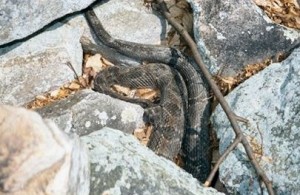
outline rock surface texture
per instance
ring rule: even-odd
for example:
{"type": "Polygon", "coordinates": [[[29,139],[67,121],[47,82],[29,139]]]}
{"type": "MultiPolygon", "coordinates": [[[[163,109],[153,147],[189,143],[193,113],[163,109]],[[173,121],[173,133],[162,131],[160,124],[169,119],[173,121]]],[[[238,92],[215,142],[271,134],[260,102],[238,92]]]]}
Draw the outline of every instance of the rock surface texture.
{"type": "Polygon", "coordinates": [[[9,194],[13,195],[22,194],[59,194],[63,195],[72,194],[76,194],[89,195],[89,166],[86,148],[81,144],[77,136],[69,137],[58,129],[54,123],[48,120],[43,120],[37,113],[20,108],[0,105],[0,146],[1,150],[0,155],[0,194],[9,194]]]}
{"type": "Polygon", "coordinates": [[[100,2],[98,5],[93,7],[96,14],[101,21],[108,32],[113,38],[129,41],[146,44],[160,44],[161,38],[162,37],[166,36],[166,23],[161,23],[160,18],[147,9],[143,4],[143,0],[111,0],[107,1],[103,1],[103,3],[100,2]],[[149,30],[149,24],[151,24],[151,30],[149,30]]]}
{"type": "Polygon", "coordinates": [[[83,90],[64,100],[56,102],[43,108],[37,110],[43,117],[54,121],[64,131],[68,133],[74,133],[80,136],[88,134],[107,126],[108,127],[120,129],[127,133],[132,134],[133,130],[138,128],[142,128],[144,124],[143,117],[144,110],[140,106],[122,101],[109,96],[88,90],[83,90]]]}
{"type": "MultiPolygon", "coordinates": [[[[300,114],[300,91],[300,48],[297,48],[286,60],[281,63],[276,63],[272,64],[264,70],[246,81],[229,94],[226,98],[236,114],[249,120],[249,125],[242,125],[242,128],[248,139],[257,157],[258,162],[266,172],[273,184],[276,194],[295,194],[299,193],[300,179],[298,173],[300,169],[300,114]]],[[[230,192],[234,194],[261,194],[259,181],[242,147],[240,146],[230,154],[220,167],[220,178],[230,192]]],[[[220,107],[218,107],[213,117],[213,124],[220,140],[220,153],[224,151],[233,139],[234,134],[228,121],[220,107]]]]}
{"type": "MultiPolygon", "coordinates": [[[[45,120],[35,113],[22,109],[2,105],[25,105],[37,96],[58,88],[74,79],[74,72],[66,65],[70,62],[79,76],[82,72],[82,50],[79,38],[83,36],[93,39],[90,30],[80,10],[84,9],[95,1],[29,1],[10,1],[0,0],[0,179],[0,194],[90,194],[117,194],[220,194],[211,188],[203,188],[198,181],[171,162],[158,156],[140,144],[130,135],[103,127],[110,127],[131,134],[133,130],[143,126],[143,109],[139,106],[128,103],[88,90],[82,91],[64,100],[59,101],[38,110],[45,120]],[[81,141],[88,145],[89,151],[88,155],[77,136],[82,136],[81,141]],[[89,175],[88,156],[91,163],[91,178],[89,175]],[[59,128],[47,119],[53,119],[59,128]]],[[[300,190],[300,180],[298,176],[300,161],[300,103],[300,49],[296,49],[283,63],[275,63],[239,86],[227,98],[232,107],[237,114],[249,120],[249,125],[243,127],[260,164],[272,181],[277,194],[297,194],[300,190]]],[[[245,65],[258,62],[282,52],[286,52],[300,44],[299,31],[286,28],[272,23],[262,11],[250,0],[226,0],[222,1],[200,0],[190,0],[194,12],[194,32],[199,48],[213,74],[224,66],[224,75],[231,75],[242,69],[245,65]]],[[[168,25],[156,15],[145,8],[142,0],[111,0],[98,2],[94,9],[106,29],[113,37],[129,41],[147,44],[160,44],[166,35],[168,25]]],[[[231,194],[261,194],[259,181],[241,145],[229,155],[220,168],[220,178],[231,194]]],[[[220,151],[223,152],[233,139],[234,134],[221,109],[217,108],[213,117],[213,125],[220,139],[220,151]]]]}
{"type": "Polygon", "coordinates": [[[81,137],[81,140],[88,145],[91,165],[91,195],[106,194],[112,194],[116,195],[127,194],[135,194],[146,195],[151,194],[155,195],[162,194],[186,195],[199,194],[211,195],[216,194],[222,194],[211,188],[203,188],[198,181],[189,174],[185,172],[173,163],[163,158],[156,155],[146,147],[142,147],[134,137],[112,129],[106,128],[88,135],[81,137]]]}
{"type": "Polygon", "coordinates": [[[79,28],[75,29],[68,25],[60,26],[64,23],[56,23],[53,27],[23,43],[17,43],[0,49],[1,58],[0,59],[0,103],[14,105],[22,105],[34,99],[34,97],[50,90],[56,89],[68,82],[74,79],[74,73],[67,63],[70,62],[76,70],[77,74],[81,74],[82,58],[82,50],[79,40],[82,33],[79,28]]]}
{"type": "Polygon", "coordinates": [[[14,1],[0,0],[0,45],[16,40],[21,39],[28,36],[41,29],[48,24],[53,21],[67,14],[82,10],[91,4],[95,0],[71,0],[61,1],[57,0],[51,1],[36,1],[28,0],[18,1],[14,1]]]}
{"type": "Polygon", "coordinates": [[[1,166],[0,173],[0,193],[16,195],[19,194],[72,194],[117,194],[176,194],[180,195],[185,194],[193,195],[200,194],[213,195],[222,194],[211,188],[204,188],[197,180],[170,161],[158,156],[146,147],[141,145],[132,135],[125,134],[120,131],[108,128],[103,129],[81,137],[80,140],[76,135],[68,136],[59,129],[54,123],[47,119],[42,119],[37,113],[21,108],[6,106],[0,106],[0,148],[1,146],[0,161],[1,166]],[[85,148],[89,148],[89,153],[85,148]]]}
{"type": "Polygon", "coordinates": [[[212,72],[215,73],[222,68],[222,72],[224,76],[234,75],[246,65],[261,62],[267,58],[274,56],[282,52],[285,53],[300,43],[300,32],[296,30],[291,29],[272,23],[270,19],[250,0],[237,0],[239,1],[229,0],[215,1],[209,0],[188,0],[192,5],[194,13],[194,23],[195,37],[198,43],[199,50],[205,58],[205,62],[212,72]]]}
{"type": "MultiPolygon", "coordinates": [[[[11,38],[5,39],[0,36],[0,81],[0,103],[12,105],[22,105],[34,99],[34,97],[48,91],[53,90],[74,79],[74,73],[66,64],[70,62],[78,75],[81,75],[82,63],[82,51],[80,42],[80,38],[83,36],[91,38],[90,30],[82,14],[74,15],[55,23],[36,35],[29,39],[14,43],[3,45],[2,44],[28,35],[41,28],[53,20],[68,13],[72,12],[70,9],[76,8],[77,4],[67,6],[67,2],[60,2],[55,6],[60,7],[63,3],[67,10],[60,10],[61,14],[56,13],[59,9],[53,8],[51,16],[46,16],[47,14],[43,12],[40,17],[34,16],[34,19],[22,15],[27,13],[21,12],[19,19],[14,21],[16,24],[7,23],[5,17],[0,23],[0,28],[10,29],[6,25],[16,25],[16,28],[12,28],[9,32],[5,32],[11,38]],[[15,36],[21,28],[24,34],[16,37],[15,36]],[[30,29],[31,25],[37,25],[38,22],[40,25],[30,29]],[[44,20],[43,17],[50,17],[44,20]]],[[[141,43],[147,43],[160,44],[161,34],[163,28],[158,17],[154,15],[145,8],[142,1],[138,0],[130,1],[128,0],[124,1],[112,0],[102,2],[95,10],[99,17],[104,18],[104,25],[107,30],[115,36],[123,39],[141,43]],[[144,25],[148,25],[151,21],[151,31],[144,25]]],[[[9,10],[6,6],[12,2],[0,6],[2,11],[5,10],[8,12],[5,16],[16,15],[15,10],[9,10]]],[[[31,4],[40,4],[35,8],[43,10],[45,6],[41,3],[31,2],[31,4]]],[[[27,6],[28,1],[24,1],[16,5],[22,7],[23,3],[27,5],[22,10],[27,6]]],[[[88,5],[88,1],[80,4],[83,8],[88,5]]],[[[51,10],[48,5],[47,10],[51,10]]],[[[78,8],[72,11],[80,10],[78,8]]]]}

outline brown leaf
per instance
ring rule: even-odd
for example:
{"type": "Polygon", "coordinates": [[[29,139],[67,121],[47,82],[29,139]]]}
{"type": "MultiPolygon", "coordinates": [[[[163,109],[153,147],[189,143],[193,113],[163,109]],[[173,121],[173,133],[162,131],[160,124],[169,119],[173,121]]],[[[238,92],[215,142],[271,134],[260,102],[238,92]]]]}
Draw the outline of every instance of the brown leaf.
{"type": "Polygon", "coordinates": [[[68,87],[69,89],[74,90],[78,90],[82,87],[76,82],[72,82],[68,87]]]}
{"type": "Polygon", "coordinates": [[[114,64],[110,62],[110,61],[103,57],[101,59],[104,65],[106,65],[106,67],[113,66],[114,66],[114,64]]]}
{"type": "Polygon", "coordinates": [[[134,130],[134,133],[133,133],[136,138],[142,143],[140,144],[147,145],[148,142],[151,134],[152,132],[152,126],[148,125],[147,125],[143,128],[139,128],[134,130]]]}
{"type": "Polygon", "coordinates": [[[297,0],[253,0],[257,5],[261,7],[270,18],[276,23],[284,25],[291,28],[300,29],[300,23],[298,18],[300,17],[300,8],[297,0]]]}
{"type": "Polygon", "coordinates": [[[132,98],[133,97],[132,94],[132,90],[130,88],[121,86],[122,85],[113,85],[112,88],[113,90],[119,93],[132,98]]]}
{"type": "Polygon", "coordinates": [[[158,89],[154,90],[156,89],[138,89],[135,95],[136,97],[140,97],[139,98],[148,100],[153,101],[157,98],[158,98],[159,91],[158,89]]]}

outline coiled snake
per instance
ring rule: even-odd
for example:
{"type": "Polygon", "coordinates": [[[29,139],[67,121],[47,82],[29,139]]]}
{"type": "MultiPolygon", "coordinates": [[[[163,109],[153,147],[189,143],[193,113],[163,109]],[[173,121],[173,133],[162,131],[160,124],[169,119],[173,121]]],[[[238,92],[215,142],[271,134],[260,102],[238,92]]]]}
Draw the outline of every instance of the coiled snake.
{"type": "MultiPolygon", "coordinates": [[[[187,58],[179,51],[173,48],[159,46],[140,44],[125,41],[112,38],[105,30],[91,7],[85,14],[87,21],[97,38],[106,46],[113,49],[111,50],[124,56],[132,58],[141,63],[144,61],[151,63],[145,65],[128,67],[122,66],[114,66],[97,74],[94,83],[94,90],[114,96],[120,97],[110,90],[111,85],[118,84],[132,88],[139,88],[143,87],[156,88],[160,89],[161,97],[160,102],[156,105],[146,102],[136,102],[148,107],[145,110],[145,119],[154,126],[154,131],[151,136],[148,147],[160,155],[172,160],[180,151],[183,155],[184,169],[203,182],[209,174],[210,168],[210,157],[209,153],[210,145],[208,122],[210,112],[208,98],[208,88],[202,78],[187,58]]],[[[83,50],[87,52],[96,50],[101,47],[90,43],[86,44],[82,43],[83,50]]],[[[125,100],[134,102],[137,101],[124,97],[125,100]]]]}

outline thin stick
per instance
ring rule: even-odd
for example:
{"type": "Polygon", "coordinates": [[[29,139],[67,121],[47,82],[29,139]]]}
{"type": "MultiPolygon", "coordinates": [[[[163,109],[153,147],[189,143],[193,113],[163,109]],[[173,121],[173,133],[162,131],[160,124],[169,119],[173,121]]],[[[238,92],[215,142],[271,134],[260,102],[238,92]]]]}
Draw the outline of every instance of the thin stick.
{"type": "Polygon", "coordinates": [[[185,29],[173,18],[169,12],[164,0],[156,0],[163,14],[168,21],[184,39],[185,39],[189,46],[196,62],[199,66],[202,72],[216,97],[223,109],[226,114],[237,137],[241,137],[241,141],[249,158],[255,169],[259,177],[261,177],[267,188],[269,194],[271,195],[275,194],[272,187],[272,184],[263,170],[259,165],[255,158],[252,150],[246,138],[243,134],[236,120],[236,116],[229,106],[218,87],[213,80],[212,76],[206,67],[202,60],[201,56],[198,51],[197,46],[191,37],[185,29]]]}
{"type": "Polygon", "coordinates": [[[235,138],[234,142],[230,144],[230,145],[218,160],[213,168],[210,173],[204,184],[205,187],[209,187],[210,186],[213,179],[220,165],[232,150],[241,142],[242,136],[235,138]]]}
{"type": "Polygon", "coordinates": [[[75,69],[71,63],[71,62],[68,61],[66,64],[70,69],[74,72],[76,80],[78,80],[79,82],[79,77],[76,71],[75,70],[75,69]]]}

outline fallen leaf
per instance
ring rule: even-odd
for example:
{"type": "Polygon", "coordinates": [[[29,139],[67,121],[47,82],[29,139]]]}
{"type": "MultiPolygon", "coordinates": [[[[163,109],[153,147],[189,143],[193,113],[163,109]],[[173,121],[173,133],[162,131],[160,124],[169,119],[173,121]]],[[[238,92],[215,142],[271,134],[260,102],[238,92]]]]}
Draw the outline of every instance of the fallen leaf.
{"type": "Polygon", "coordinates": [[[132,90],[130,88],[119,85],[113,85],[112,88],[113,90],[123,95],[131,98],[133,97],[132,94],[132,90]]]}
{"type": "Polygon", "coordinates": [[[135,96],[139,98],[148,100],[154,102],[158,97],[159,99],[159,90],[157,89],[150,89],[144,88],[146,89],[138,89],[136,92],[135,96]]]}
{"type": "Polygon", "coordinates": [[[253,0],[257,5],[261,7],[264,11],[275,23],[284,25],[291,28],[300,29],[300,8],[299,4],[297,0],[253,0]]]}
{"type": "Polygon", "coordinates": [[[101,59],[104,65],[109,66],[114,66],[114,64],[110,62],[110,61],[103,57],[101,59]]]}
{"type": "Polygon", "coordinates": [[[87,59],[85,66],[85,68],[93,68],[93,69],[96,73],[103,69],[103,65],[104,66],[101,59],[101,55],[100,54],[96,54],[92,56],[91,56],[88,58],[87,59]]]}
{"type": "Polygon", "coordinates": [[[56,89],[58,90],[51,91],[50,94],[51,97],[57,97],[59,95],[60,91],[60,89],[56,89]]]}
{"type": "Polygon", "coordinates": [[[154,128],[150,125],[147,125],[146,123],[145,127],[141,128],[135,129],[133,135],[139,140],[141,144],[146,146],[149,140],[150,136],[152,132],[152,128],[154,128]]]}
{"type": "Polygon", "coordinates": [[[74,82],[72,82],[68,87],[69,89],[74,90],[79,90],[81,87],[78,83],[74,82]]]}
{"type": "Polygon", "coordinates": [[[40,95],[36,96],[37,101],[38,100],[42,100],[42,101],[47,99],[48,98],[43,95],[40,95]]]}

